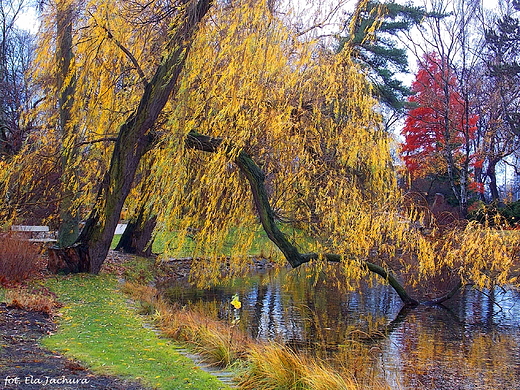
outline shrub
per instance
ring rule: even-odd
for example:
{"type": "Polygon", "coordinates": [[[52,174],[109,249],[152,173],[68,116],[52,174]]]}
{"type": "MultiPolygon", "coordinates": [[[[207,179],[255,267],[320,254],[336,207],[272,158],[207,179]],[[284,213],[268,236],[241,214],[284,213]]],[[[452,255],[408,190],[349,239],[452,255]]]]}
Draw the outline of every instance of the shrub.
{"type": "Polygon", "coordinates": [[[503,204],[491,204],[487,205],[479,204],[469,215],[469,220],[475,220],[481,223],[486,223],[490,226],[505,225],[510,228],[520,228],[520,201],[503,204]]]}
{"type": "Polygon", "coordinates": [[[6,285],[18,283],[34,275],[38,271],[39,267],[40,251],[38,246],[32,244],[27,241],[20,240],[5,234],[0,237],[0,284],[6,285]]]}

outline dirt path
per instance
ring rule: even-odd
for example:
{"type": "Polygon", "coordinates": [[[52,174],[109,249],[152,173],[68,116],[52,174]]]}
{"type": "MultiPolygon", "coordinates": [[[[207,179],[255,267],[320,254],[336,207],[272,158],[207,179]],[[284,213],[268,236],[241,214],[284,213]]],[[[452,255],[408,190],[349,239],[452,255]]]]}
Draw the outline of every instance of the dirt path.
{"type": "Polygon", "coordinates": [[[55,325],[47,315],[36,312],[31,312],[14,308],[9,308],[4,304],[0,304],[0,389],[53,389],[68,390],[83,389],[116,390],[137,390],[146,388],[137,383],[107,376],[97,375],[86,369],[79,364],[64,357],[42,348],[38,343],[42,337],[55,331],[55,325]]]}

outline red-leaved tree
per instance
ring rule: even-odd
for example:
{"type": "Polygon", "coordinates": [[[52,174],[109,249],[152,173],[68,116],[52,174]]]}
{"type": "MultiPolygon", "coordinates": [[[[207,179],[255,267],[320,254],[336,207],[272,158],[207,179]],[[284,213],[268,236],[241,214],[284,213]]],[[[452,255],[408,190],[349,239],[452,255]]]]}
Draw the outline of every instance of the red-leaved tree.
{"type": "Polygon", "coordinates": [[[475,135],[478,116],[470,114],[468,105],[457,90],[457,79],[454,72],[447,62],[436,54],[426,54],[424,60],[420,62],[416,78],[412,85],[413,96],[408,99],[412,106],[408,113],[402,133],[404,140],[401,150],[401,155],[408,171],[413,179],[423,178],[428,176],[441,177],[447,177],[450,186],[461,207],[461,211],[465,214],[469,190],[472,186],[470,179],[472,166],[471,141],[475,135]]]}

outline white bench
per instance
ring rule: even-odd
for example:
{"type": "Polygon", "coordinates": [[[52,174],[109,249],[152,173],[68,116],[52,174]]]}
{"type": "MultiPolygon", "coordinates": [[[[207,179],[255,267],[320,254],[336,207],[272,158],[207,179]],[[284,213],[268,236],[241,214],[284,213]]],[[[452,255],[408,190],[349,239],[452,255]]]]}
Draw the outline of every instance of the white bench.
{"type": "Polygon", "coordinates": [[[57,242],[54,232],[51,232],[48,226],[39,226],[17,225],[11,225],[11,231],[16,233],[23,239],[32,242],[49,243],[53,242],[57,242]]]}

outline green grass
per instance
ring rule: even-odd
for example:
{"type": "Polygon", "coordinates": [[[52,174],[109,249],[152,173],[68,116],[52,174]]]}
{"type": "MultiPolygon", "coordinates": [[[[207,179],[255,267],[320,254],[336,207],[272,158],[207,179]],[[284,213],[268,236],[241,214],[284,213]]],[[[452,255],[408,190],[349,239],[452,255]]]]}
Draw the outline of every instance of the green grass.
{"type": "MultiPolygon", "coordinates": [[[[176,248],[178,242],[183,238],[183,246],[176,252],[171,255],[175,257],[192,257],[195,245],[196,235],[192,238],[181,237],[179,231],[160,231],[155,237],[152,247],[152,252],[159,254],[164,253],[169,242],[172,248],[176,248]]],[[[279,249],[275,245],[267,236],[263,228],[259,226],[256,230],[252,244],[250,249],[248,255],[254,256],[271,258],[275,254],[279,253],[279,249]]],[[[295,237],[295,242],[304,247],[311,247],[314,241],[298,230],[287,225],[280,224],[280,228],[288,237],[295,237]]],[[[229,256],[233,247],[235,246],[237,237],[239,236],[237,228],[229,232],[227,241],[224,245],[222,254],[229,256]]],[[[122,235],[114,235],[111,245],[111,249],[115,249],[122,235]]]]}
{"type": "Polygon", "coordinates": [[[179,353],[176,346],[166,339],[161,338],[151,329],[144,327],[144,323],[134,310],[128,307],[127,298],[119,291],[117,280],[110,276],[76,275],[71,277],[58,277],[47,280],[44,284],[58,295],[58,299],[63,303],[57,333],[43,340],[44,346],[79,360],[96,372],[140,380],[146,385],[161,389],[228,389],[229,387],[207,373],[194,366],[193,362],[179,353]]]}
{"type": "MultiPolygon", "coordinates": [[[[248,254],[254,256],[260,256],[271,257],[274,253],[278,253],[279,249],[275,245],[267,236],[263,229],[260,227],[256,230],[251,247],[248,254]]],[[[177,242],[180,241],[179,232],[159,232],[156,236],[152,249],[154,253],[163,253],[168,242],[172,243],[171,247],[175,247],[177,242]]],[[[300,245],[306,246],[310,246],[312,242],[310,238],[302,236],[301,232],[288,226],[279,227],[290,237],[297,236],[296,242],[300,245]]],[[[229,233],[227,241],[224,246],[222,255],[231,255],[231,249],[236,245],[236,239],[239,235],[235,229],[229,233]]],[[[184,241],[184,245],[179,252],[174,254],[177,257],[188,257],[192,255],[192,251],[194,247],[194,240],[189,238],[184,241]]]]}
{"type": "Polygon", "coordinates": [[[118,235],[114,235],[110,248],[110,249],[114,250],[117,245],[121,237],[121,234],[116,234],[118,235]]]}

